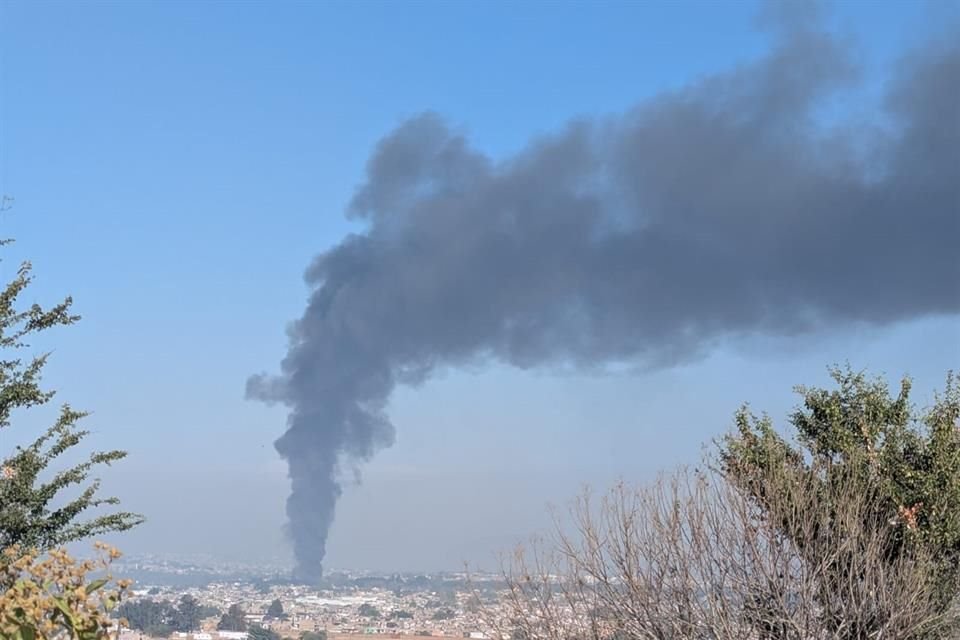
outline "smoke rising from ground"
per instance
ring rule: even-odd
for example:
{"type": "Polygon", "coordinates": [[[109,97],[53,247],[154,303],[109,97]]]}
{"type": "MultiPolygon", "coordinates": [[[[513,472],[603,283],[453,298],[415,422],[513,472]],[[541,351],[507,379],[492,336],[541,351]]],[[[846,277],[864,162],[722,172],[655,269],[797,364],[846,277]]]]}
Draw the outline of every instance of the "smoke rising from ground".
{"type": "Polygon", "coordinates": [[[290,331],[290,346],[278,376],[256,375],[248,381],[247,396],[289,406],[289,428],[275,446],[288,463],[292,489],[287,508],[300,577],[313,580],[321,575],[327,535],[340,493],[340,467],[364,460],[394,441],[394,429],[383,410],[395,385],[423,381],[435,368],[488,359],[523,367],[550,365],[593,367],[616,361],[656,367],[695,357],[720,339],[749,334],[787,336],[864,323],[879,325],[960,309],[960,38],[931,42],[895,69],[876,126],[860,121],[825,129],[817,124],[824,102],[857,81],[847,46],[805,21],[783,29],[774,50],[758,62],[654,98],[617,117],[578,120],[553,135],[530,142],[519,154],[499,161],[485,156],[435,114],[422,115],[403,124],[379,142],[347,213],[369,226],[316,257],[305,275],[312,292],[306,310],[290,331]]]}

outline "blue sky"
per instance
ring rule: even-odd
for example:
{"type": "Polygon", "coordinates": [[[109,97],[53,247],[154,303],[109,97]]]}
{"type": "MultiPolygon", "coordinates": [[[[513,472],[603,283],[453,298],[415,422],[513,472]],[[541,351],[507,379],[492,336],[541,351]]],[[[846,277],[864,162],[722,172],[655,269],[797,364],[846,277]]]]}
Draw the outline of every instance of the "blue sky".
{"type": "MultiPolygon", "coordinates": [[[[253,372],[274,369],[285,350],[284,325],[300,314],[307,294],[301,275],[311,257],[358,227],[342,215],[376,141],[408,116],[432,109],[464,129],[477,146],[497,158],[578,115],[616,113],[651,95],[756,58],[769,47],[769,36],[754,29],[758,7],[753,2],[436,3],[31,3],[2,1],[0,11],[0,191],[16,198],[15,208],[0,215],[0,234],[18,239],[0,264],[0,277],[9,278],[22,258],[32,259],[38,276],[27,303],[71,293],[85,321],[34,347],[56,349],[47,378],[63,400],[91,410],[94,445],[126,447],[131,458],[106,478],[109,486],[151,521],[119,543],[131,551],[196,552],[230,558],[283,556],[284,468],[271,443],[283,431],[284,411],[243,400],[244,379],[253,372]]],[[[620,475],[639,480],[681,461],[695,462],[705,441],[723,432],[736,405],[748,400],[780,419],[793,404],[792,384],[824,382],[826,363],[846,361],[881,373],[915,375],[922,400],[960,360],[960,330],[954,316],[877,329],[718,346],[705,360],[658,372],[588,377],[492,367],[447,372],[420,388],[401,390],[390,405],[399,441],[364,469],[365,483],[347,490],[331,537],[329,565],[388,568],[456,568],[461,560],[488,561],[495,550],[547,524],[545,504],[569,498],[583,482],[601,485],[620,475]]],[[[829,8],[831,25],[855,41],[864,63],[867,96],[879,88],[899,53],[960,12],[957,2],[843,2],[829,8]]],[[[21,435],[41,426],[40,418],[25,417],[21,435]]],[[[0,445],[23,437],[4,432],[0,445]]]]}

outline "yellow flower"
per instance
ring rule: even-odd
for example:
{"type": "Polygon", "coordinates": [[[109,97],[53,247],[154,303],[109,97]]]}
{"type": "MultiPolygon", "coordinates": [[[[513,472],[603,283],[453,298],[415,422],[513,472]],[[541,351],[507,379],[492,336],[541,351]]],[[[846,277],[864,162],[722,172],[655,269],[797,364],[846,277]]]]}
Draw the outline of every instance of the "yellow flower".
{"type": "MultiPolygon", "coordinates": [[[[0,551],[0,638],[15,636],[27,637],[32,636],[40,640],[58,640],[69,637],[78,637],[69,629],[71,624],[85,638],[100,638],[107,640],[107,632],[113,623],[108,611],[121,599],[122,592],[132,584],[129,580],[116,581],[116,589],[106,588],[95,594],[87,594],[88,574],[108,569],[111,559],[119,557],[119,553],[100,542],[96,547],[102,554],[97,561],[78,562],[63,550],[54,550],[42,557],[34,550],[25,550],[15,546],[0,551]],[[64,615],[60,607],[66,607],[70,615],[64,615]]],[[[113,582],[108,573],[106,580],[113,582]]]]}

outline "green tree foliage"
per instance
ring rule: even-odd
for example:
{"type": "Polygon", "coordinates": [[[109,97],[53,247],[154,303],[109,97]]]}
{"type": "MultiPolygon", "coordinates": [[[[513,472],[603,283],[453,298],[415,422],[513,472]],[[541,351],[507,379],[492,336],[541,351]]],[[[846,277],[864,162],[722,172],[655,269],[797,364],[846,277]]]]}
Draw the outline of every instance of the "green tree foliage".
{"type": "MultiPolygon", "coordinates": [[[[830,369],[836,389],[798,388],[804,404],[790,417],[796,440],[788,440],[776,430],[768,416],[757,417],[744,408],[736,416],[736,430],[724,439],[720,454],[721,467],[727,478],[755,499],[773,523],[781,523],[784,534],[798,543],[792,523],[798,522],[795,514],[774,511],[790,508],[789,495],[802,483],[812,483],[821,497],[817,517],[825,541],[849,524],[831,520],[830,514],[838,511],[831,497],[845,494],[836,488],[855,483],[877,503],[877,510],[865,513],[857,526],[888,532],[885,554],[891,563],[919,554],[937,559],[932,579],[944,611],[954,602],[960,588],[960,389],[956,376],[948,375],[945,389],[936,396],[931,408],[919,412],[910,402],[911,381],[904,378],[895,396],[883,380],[870,378],[847,367],[830,369]]],[[[824,568],[822,601],[825,607],[839,596],[843,582],[857,579],[850,569],[858,564],[851,557],[850,562],[835,562],[824,568]]],[[[811,551],[822,545],[808,544],[811,551]]]]}
{"type": "Polygon", "coordinates": [[[228,610],[221,618],[216,629],[223,631],[247,631],[247,624],[245,618],[246,613],[239,605],[235,604],[230,606],[228,610]]]}
{"type": "Polygon", "coordinates": [[[274,599],[267,609],[266,613],[266,617],[276,619],[280,619],[284,617],[284,612],[282,604],[279,599],[274,599]]]}
{"type": "Polygon", "coordinates": [[[156,601],[149,599],[124,602],[118,610],[119,617],[126,619],[130,628],[146,632],[151,636],[164,637],[175,631],[187,632],[199,630],[202,619],[220,614],[217,609],[201,605],[195,598],[189,595],[183,595],[175,605],[167,601],[156,601]]]}
{"type": "Polygon", "coordinates": [[[358,613],[361,617],[365,617],[369,618],[376,619],[380,618],[380,613],[378,609],[374,606],[368,603],[364,603],[358,608],[358,613]]]}
{"type": "Polygon", "coordinates": [[[281,636],[276,632],[258,625],[254,625],[248,630],[249,636],[249,640],[281,640],[281,636]]]}
{"type": "Polygon", "coordinates": [[[142,631],[152,636],[163,637],[170,635],[174,630],[173,621],[176,611],[172,604],[166,601],[156,601],[149,599],[122,602],[117,612],[118,616],[126,620],[128,626],[132,629],[142,631]]]}
{"type": "Polygon", "coordinates": [[[220,609],[214,606],[210,605],[201,605],[200,610],[201,619],[205,619],[209,618],[220,617],[222,613],[220,609]]]}
{"type": "MultiPolygon", "coordinates": [[[[99,508],[118,504],[116,498],[100,496],[98,479],[90,479],[91,472],[102,465],[108,465],[124,457],[126,453],[118,450],[95,452],[85,461],[54,473],[45,480],[40,478],[58,458],[78,445],[89,432],[77,426],[86,414],[64,405],[53,425],[32,443],[8,453],[0,452],[0,548],[18,545],[23,548],[49,549],[74,541],[108,532],[128,529],[143,521],[140,515],[124,512],[94,514],[99,508]],[[80,486],[80,492],[70,500],[62,500],[63,491],[80,486]]],[[[29,346],[28,339],[55,327],[73,324],[80,317],[71,313],[72,301],[69,297],[59,304],[46,309],[37,304],[18,309],[18,299],[32,281],[31,264],[23,263],[16,276],[0,293],[0,432],[10,427],[15,410],[42,406],[53,400],[54,392],[40,388],[41,374],[50,354],[46,353],[25,360],[21,355],[29,346]]]]}
{"type": "Polygon", "coordinates": [[[203,618],[203,609],[197,600],[193,596],[185,595],[180,598],[176,608],[173,620],[174,630],[186,632],[197,630],[200,628],[200,623],[203,618]]]}

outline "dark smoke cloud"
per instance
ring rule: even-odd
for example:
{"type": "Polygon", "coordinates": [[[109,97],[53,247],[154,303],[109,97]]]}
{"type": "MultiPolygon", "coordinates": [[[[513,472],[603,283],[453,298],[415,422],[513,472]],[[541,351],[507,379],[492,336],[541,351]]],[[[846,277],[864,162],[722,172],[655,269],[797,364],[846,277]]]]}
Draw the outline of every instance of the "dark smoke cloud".
{"type": "Polygon", "coordinates": [[[882,324],[960,310],[960,38],[931,42],[896,69],[874,127],[863,122],[823,129],[817,114],[827,100],[857,80],[846,46],[808,22],[796,21],[766,59],[645,102],[617,118],[576,120],[558,134],[533,141],[515,156],[499,161],[487,157],[434,114],[408,120],[379,143],[347,213],[368,223],[368,228],[316,257],[305,276],[312,292],[306,311],[293,327],[281,375],[250,378],[248,396],[289,406],[289,429],[275,444],[289,465],[292,490],[287,509],[300,576],[314,580],[321,574],[327,534],[340,492],[340,465],[367,459],[394,441],[394,430],[383,409],[395,385],[423,381],[435,368],[490,358],[520,367],[551,365],[594,367],[617,361],[659,367],[696,356],[718,340],[744,334],[793,335],[861,323],[882,324]]]}

